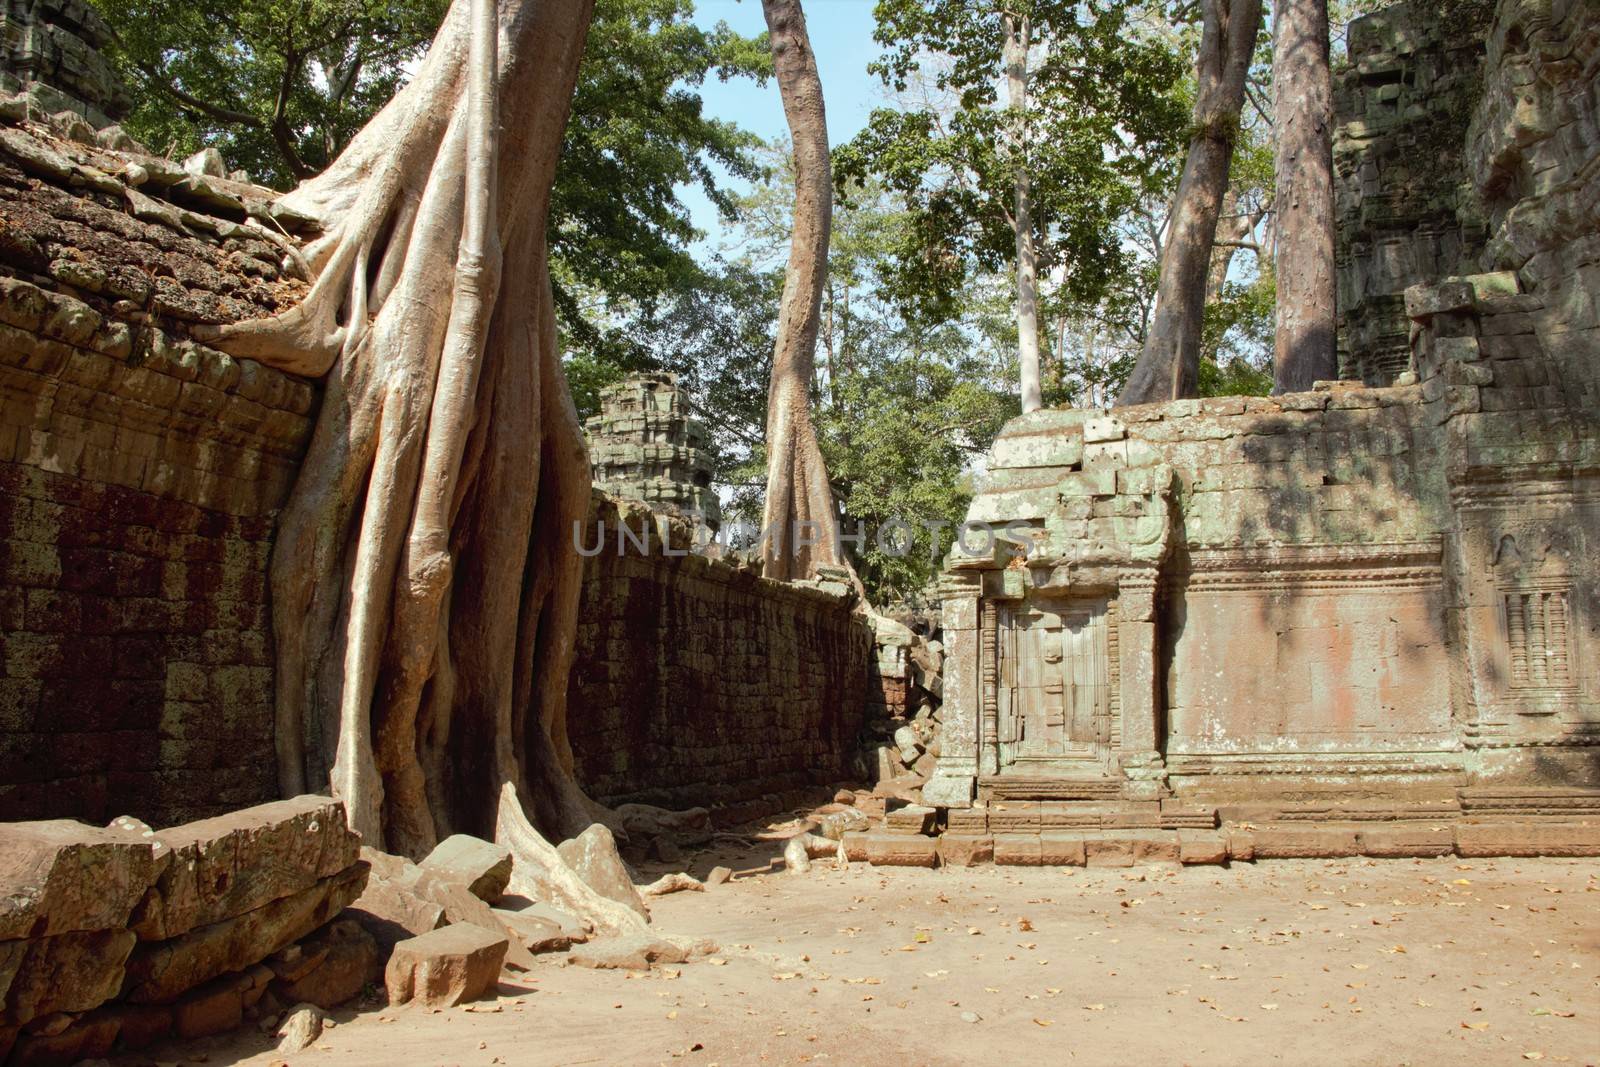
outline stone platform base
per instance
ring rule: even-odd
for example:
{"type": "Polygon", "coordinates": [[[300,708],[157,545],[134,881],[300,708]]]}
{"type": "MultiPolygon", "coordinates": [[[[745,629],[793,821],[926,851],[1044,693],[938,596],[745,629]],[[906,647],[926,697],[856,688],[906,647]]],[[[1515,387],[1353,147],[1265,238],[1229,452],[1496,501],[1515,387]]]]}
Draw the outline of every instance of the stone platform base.
{"type": "Polygon", "coordinates": [[[845,836],[846,855],[852,860],[887,866],[968,866],[977,865],[1125,867],[1153,863],[1194,865],[1270,859],[1368,857],[1374,858],[1600,856],[1600,791],[1461,789],[1455,797],[1339,805],[1313,803],[1212,808],[1172,801],[1137,803],[1010,802],[938,813],[940,817],[897,818],[894,811],[875,829],[845,836]]]}

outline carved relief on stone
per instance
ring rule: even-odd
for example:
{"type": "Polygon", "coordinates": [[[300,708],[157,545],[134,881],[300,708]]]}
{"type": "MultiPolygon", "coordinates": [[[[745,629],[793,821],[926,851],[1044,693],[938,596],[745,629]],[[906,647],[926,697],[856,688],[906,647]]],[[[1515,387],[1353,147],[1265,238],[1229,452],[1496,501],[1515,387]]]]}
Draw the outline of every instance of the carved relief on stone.
{"type": "MultiPolygon", "coordinates": [[[[1535,550],[1540,540],[1524,537],[1520,546],[1515,535],[1507,533],[1500,537],[1493,562],[1498,598],[1501,650],[1506,668],[1503,685],[1515,694],[1556,696],[1576,692],[1572,645],[1573,626],[1571,577],[1566,557],[1546,544],[1535,550]]],[[[1547,713],[1553,709],[1547,704],[1518,709],[1526,713],[1547,713]]]]}

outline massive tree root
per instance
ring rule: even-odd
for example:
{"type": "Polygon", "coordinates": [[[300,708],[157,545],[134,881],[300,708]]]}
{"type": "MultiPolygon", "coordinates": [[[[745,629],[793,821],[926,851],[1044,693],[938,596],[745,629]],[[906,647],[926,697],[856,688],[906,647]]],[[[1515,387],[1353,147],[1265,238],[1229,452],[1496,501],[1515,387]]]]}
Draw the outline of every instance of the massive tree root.
{"type": "MultiPolygon", "coordinates": [[[[576,785],[565,730],[565,691],[573,650],[580,568],[570,533],[588,505],[589,467],[558,354],[544,239],[549,194],[593,0],[455,0],[417,76],[369,125],[331,168],[285,198],[321,223],[322,235],[304,250],[314,281],[305,301],[284,315],[217,329],[210,340],[221,349],[303,375],[326,376],[326,394],[304,466],[280,525],[271,576],[277,655],[277,729],[280,787],[291,794],[330,780],[353,825],[370,843],[418,858],[449,832],[507,836],[521,863],[537,871],[548,847],[533,826],[558,839],[582,831],[598,814],[576,785]]],[[[585,896],[581,909],[613,927],[631,922],[585,896]]]]}

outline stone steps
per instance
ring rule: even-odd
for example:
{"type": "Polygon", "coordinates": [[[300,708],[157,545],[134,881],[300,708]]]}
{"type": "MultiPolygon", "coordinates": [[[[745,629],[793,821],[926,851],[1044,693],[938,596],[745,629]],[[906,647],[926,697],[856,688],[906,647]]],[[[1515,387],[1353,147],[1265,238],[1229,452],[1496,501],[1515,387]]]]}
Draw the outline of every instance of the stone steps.
{"type": "Polygon", "coordinates": [[[873,831],[845,835],[847,857],[881,866],[968,866],[985,863],[1022,866],[1130,866],[1148,863],[1214,864],[1268,859],[1391,858],[1534,856],[1569,857],[1600,856],[1600,819],[1471,819],[1398,821],[1387,822],[1287,823],[1227,825],[1217,829],[1047,829],[993,832],[947,831],[937,836],[873,831]]]}

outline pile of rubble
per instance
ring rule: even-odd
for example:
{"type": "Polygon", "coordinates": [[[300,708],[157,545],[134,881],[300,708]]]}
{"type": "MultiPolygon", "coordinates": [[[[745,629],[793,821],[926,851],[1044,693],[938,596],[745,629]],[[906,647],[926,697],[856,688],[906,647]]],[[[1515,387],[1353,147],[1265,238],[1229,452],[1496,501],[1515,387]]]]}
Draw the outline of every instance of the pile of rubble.
{"type": "Polygon", "coordinates": [[[198,1037],[237,1028],[243,1021],[305,1002],[327,1008],[356,996],[374,976],[379,948],[359,925],[335,918],[364,891],[369,867],[358,855],[359,838],[347,829],[340,803],[307,795],[157,832],[126,816],[101,829],[66,820],[0,825],[0,1062],[18,1065],[65,1063],[149,1044],[169,1036],[198,1037]]]}
{"type": "Polygon", "coordinates": [[[870,777],[879,784],[881,794],[917,800],[919,787],[935,773],[941,749],[944,648],[937,636],[937,621],[913,619],[909,623],[871,612],[867,618],[873,629],[876,657],[873,667],[875,686],[868,692],[870,777]]]}

